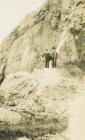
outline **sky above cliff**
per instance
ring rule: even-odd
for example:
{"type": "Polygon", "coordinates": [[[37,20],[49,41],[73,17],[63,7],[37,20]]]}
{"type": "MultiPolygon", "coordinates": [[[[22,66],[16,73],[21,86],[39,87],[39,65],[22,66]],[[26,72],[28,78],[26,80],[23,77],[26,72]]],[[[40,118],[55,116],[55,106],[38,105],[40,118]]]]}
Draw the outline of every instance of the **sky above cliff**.
{"type": "Polygon", "coordinates": [[[2,42],[2,41],[13,29],[14,28],[15,28],[24,17],[27,14],[35,10],[43,4],[45,0],[0,0],[0,42],[2,42]]]}

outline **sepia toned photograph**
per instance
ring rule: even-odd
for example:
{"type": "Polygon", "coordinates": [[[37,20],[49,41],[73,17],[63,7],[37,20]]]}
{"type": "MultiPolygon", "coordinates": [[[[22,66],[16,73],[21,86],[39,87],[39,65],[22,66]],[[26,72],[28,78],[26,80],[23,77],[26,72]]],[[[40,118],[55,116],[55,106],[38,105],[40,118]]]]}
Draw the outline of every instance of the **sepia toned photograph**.
{"type": "Polygon", "coordinates": [[[0,0],[0,140],[85,140],[85,0],[0,0]]]}

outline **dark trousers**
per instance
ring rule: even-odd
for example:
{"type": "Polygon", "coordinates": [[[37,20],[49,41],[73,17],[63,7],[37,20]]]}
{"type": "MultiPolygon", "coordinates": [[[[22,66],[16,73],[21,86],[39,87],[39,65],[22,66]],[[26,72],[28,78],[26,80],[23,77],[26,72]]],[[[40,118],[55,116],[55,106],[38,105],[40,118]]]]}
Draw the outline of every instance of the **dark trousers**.
{"type": "Polygon", "coordinates": [[[49,68],[49,60],[46,60],[45,63],[45,67],[48,68],[49,68]]]}
{"type": "Polygon", "coordinates": [[[52,68],[56,68],[57,66],[57,60],[53,60],[52,63],[52,68]]]}

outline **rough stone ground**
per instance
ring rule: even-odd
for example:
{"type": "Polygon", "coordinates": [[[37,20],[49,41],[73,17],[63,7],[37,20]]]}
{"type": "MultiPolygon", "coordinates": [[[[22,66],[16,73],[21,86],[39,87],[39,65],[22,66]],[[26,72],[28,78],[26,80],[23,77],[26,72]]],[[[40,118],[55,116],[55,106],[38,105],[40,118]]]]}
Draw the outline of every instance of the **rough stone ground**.
{"type": "Polygon", "coordinates": [[[85,80],[82,76],[73,76],[65,69],[58,69],[60,68],[55,69],[49,68],[51,69],[45,69],[41,70],[39,69],[35,69],[33,73],[23,72],[18,72],[14,74],[7,75],[7,76],[2,84],[0,88],[0,100],[1,98],[0,107],[0,132],[2,132],[6,131],[6,134],[10,132],[10,133],[14,133],[20,135],[22,132],[24,137],[25,135],[29,138],[36,140],[65,140],[69,139],[68,133],[66,133],[69,126],[69,123],[70,113],[72,114],[73,113],[69,111],[71,103],[75,100],[76,96],[80,94],[83,94],[84,88],[84,84],[85,80]]]}

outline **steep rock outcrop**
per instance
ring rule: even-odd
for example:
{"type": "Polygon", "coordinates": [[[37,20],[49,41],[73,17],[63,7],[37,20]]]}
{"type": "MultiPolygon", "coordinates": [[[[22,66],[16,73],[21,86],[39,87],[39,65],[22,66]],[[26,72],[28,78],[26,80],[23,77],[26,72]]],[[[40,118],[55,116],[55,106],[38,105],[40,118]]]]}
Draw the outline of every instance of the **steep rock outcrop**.
{"type": "Polygon", "coordinates": [[[9,74],[14,72],[26,70],[24,71],[31,71],[35,68],[42,68],[43,64],[42,63],[42,57],[41,57],[47,47],[48,48],[50,52],[53,46],[56,46],[57,50],[59,53],[61,57],[60,63],[67,63],[72,62],[78,64],[85,61],[85,42],[84,35],[85,37],[84,16],[85,11],[84,8],[84,4],[85,4],[83,0],[78,1],[74,0],[68,0],[70,1],[64,0],[65,1],[59,0],[47,0],[45,4],[37,11],[27,16],[26,17],[24,21],[12,32],[11,33],[4,41],[0,47],[0,67],[4,60],[6,61],[6,67],[5,74],[9,74]]]}
{"type": "Polygon", "coordinates": [[[74,96],[79,94],[83,94],[85,90],[84,85],[85,81],[85,77],[82,78],[80,66],[81,61],[84,67],[85,59],[85,45],[84,47],[85,41],[84,37],[85,35],[84,17],[85,9],[85,0],[47,0],[45,4],[37,11],[25,17],[24,21],[22,21],[20,25],[13,31],[11,33],[4,41],[0,47],[0,85],[1,83],[0,90],[0,114],[2,113],[4,117],[0,116],[0,136],[6,135],[6,136],[10,135],[17,136],[15,135],[28,137],[32,140],[45,140],[43,139],[52,140],[50,139],[59,140],[65,140],[66,138],[69,140],[68,136],[63,134],[69,126],[68,122],[69,118],[69,109],[68,107],[74,96]],[[43,54],[46,48],[48,48],[50,52],[53,46],[55,46],[57,51],[60,55],[61,59],[57,62],[61,65],[56,69],[47,69],[43,70],[42,54],[43,54]],[[71,75],[67,72],[70,71],[71,75]],[[28,73],[30,71],[33,73],[28,73]]]}

